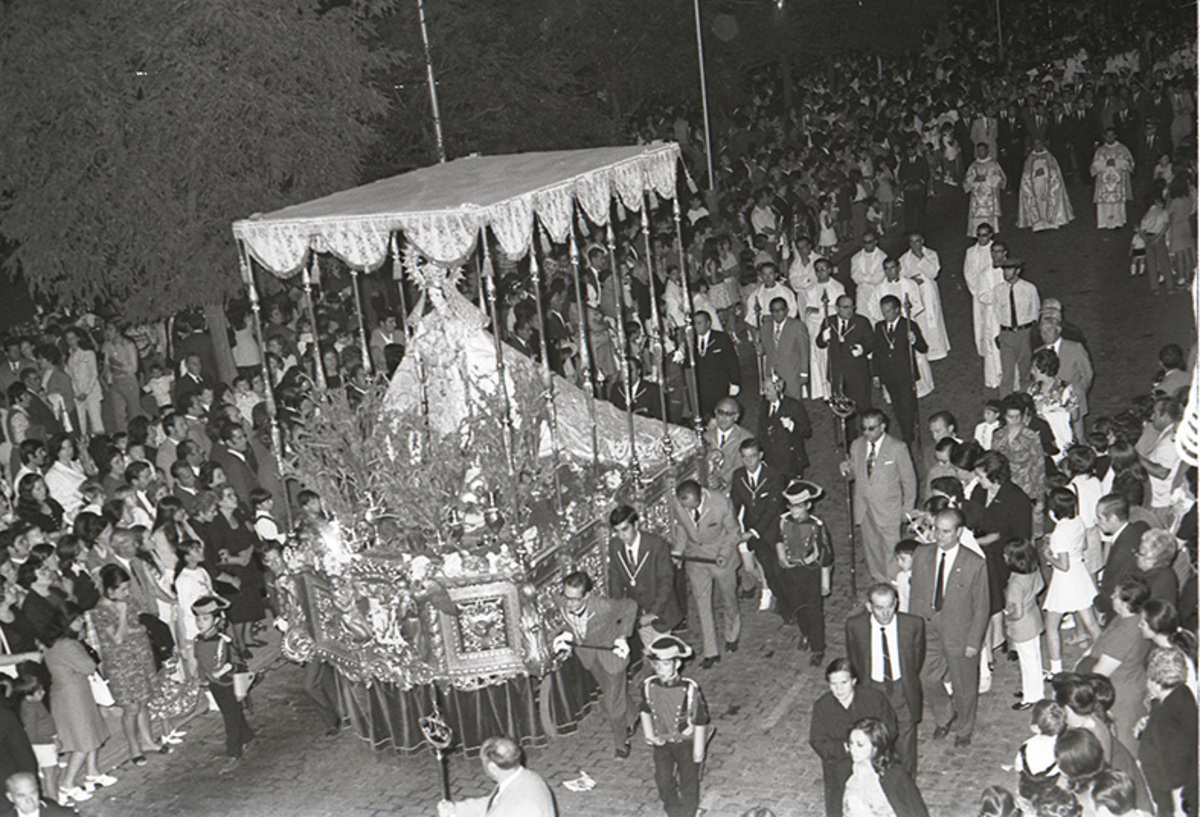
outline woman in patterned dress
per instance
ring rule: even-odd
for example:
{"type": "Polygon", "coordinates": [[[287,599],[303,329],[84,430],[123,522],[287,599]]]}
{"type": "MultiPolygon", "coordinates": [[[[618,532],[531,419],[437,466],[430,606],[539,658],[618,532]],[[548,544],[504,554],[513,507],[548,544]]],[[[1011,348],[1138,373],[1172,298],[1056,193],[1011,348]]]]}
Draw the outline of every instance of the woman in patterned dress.
{"type": "Polygon", "coordinates": [[[145,765],[145,753],[159,747],[151,735],[149,714],[146,707],[157,688],[154,657],[149,638],[129,603],[131,576],[117,564],[108,564],[100,572],[103,596],[91,615],[97,638],[103,669],[116,704],[122,708],[122,727],[135,765],[145,765]]]}
{"type": "Polygon", "coordinates": [[[1040,349],[1033,355],[1031,369],[1033,380],[1027,391],[1033,399],[1037,413],[1050,425],[1059,451],[1065,453],[1075,440],[1072,428],[1079,416],[1080,400],[1070,385],[1058,377],[1060,362],[1057,354],[1051,349],[1040,349]]]}
{"type": "Polygon", "coordinates": [[[1029,428],[1030,415],[1019,395],[1011,395],[1003,400],[1005,425],[995,432],[993,438],[993,450],[1003,454],[1009,463],[1012,482],[1035,502],[1034,519],[1038,518],[1045,492],[1045,465],[1044,452],[1039,436],[1029,428]]]}

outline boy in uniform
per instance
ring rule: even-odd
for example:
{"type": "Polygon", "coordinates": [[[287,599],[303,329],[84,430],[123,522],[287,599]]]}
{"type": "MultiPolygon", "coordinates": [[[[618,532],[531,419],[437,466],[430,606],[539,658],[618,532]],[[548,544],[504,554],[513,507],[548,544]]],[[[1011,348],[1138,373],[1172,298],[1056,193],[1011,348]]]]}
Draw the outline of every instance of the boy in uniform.
{"type": "Polygon", "coordinates": [[[820,666],[824,663],[825,637],[823,598],[830,594],[834,560],[829,531],[822,520],[811,514],[812,503],[823,494],[823,489],[809,481],[794,478],[783,492],[789,510],[780,520],[780,535],[776,545],[780,568],[780,582],[784,597],[784,616],[794,615],[800,631],[799,650],[811,649],[810,666],[820,666]]]}
{"type": "Polygon", "coordinates": [[[226,754],[235,760],[242,756],[243,747],[254,739],[254,734],[245,720],[242,703],[235,694],[233,680],[235,668],[231,660],[232,639],[221,631],[221,612],[229,606],[229,602],[217,596],[204,596],[196,601],[192,607],[199,633],[194,643],[195,656],[201,677],[218,706],[224,721],[226,744],[226,754]]]}
{"type": "Polygon", "coordinates": [[[656,784],[668,817],[694,817],[699,805],[700,772],[706,753],[709,718],[707,707],[699,685],[694,680],[678,675],[683,660],[692,655],[692,649],[678,637],[668,634],[656,639],[648,648],[647,654],[653,673],[643,681],[640,718],[646,743],[653,747],[656,784]]]}

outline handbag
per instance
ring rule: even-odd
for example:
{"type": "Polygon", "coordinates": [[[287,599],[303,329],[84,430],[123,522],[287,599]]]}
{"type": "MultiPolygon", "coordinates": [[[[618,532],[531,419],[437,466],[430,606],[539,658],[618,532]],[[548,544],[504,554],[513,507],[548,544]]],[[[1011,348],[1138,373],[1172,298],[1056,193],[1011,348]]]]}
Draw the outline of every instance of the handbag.
{"type": "Polygon", "coordinates": [[[111,707],[115,705],[115,701],[113,697],[107,681],[97,670],[88,676],[89,687],[96,704],[102,707],[111,707]]]}

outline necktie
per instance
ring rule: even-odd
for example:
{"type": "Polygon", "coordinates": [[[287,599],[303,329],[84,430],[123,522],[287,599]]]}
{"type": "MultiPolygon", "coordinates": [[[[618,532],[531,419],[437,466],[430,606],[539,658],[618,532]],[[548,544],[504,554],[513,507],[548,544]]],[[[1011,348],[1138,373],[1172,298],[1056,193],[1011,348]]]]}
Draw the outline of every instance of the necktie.
{"type": "Polygon", "coordinates": [[[728,432],[724,431],[718,431],[718,447],[723,449],[728,439],[728,432]]]}
{"type": "Polygon", "coordinates": [[[941,611],[944,600],[944,593],[943,589],[944,579],[945,555],[944,552],[939,555],[939,562],[936,577],[936,584],[933,604],[935,611],[941,611]]]}
{"type": "Polygon", "coordinates": [[[894,679],[892,673],[891,654],[887,635],[887,631],[885,627],[880,627],[880,634],[882,650],[883,672],[883,678],[884,682],[890,684],[894,679]]]}
{"type": "Polygon", "coordinates": [[[1019,326],[1015,299],[1015,286],[1010,286],[1009,297],[1010,321],[1010,327],[1014,329],[1019,326]]]}
{"type": "Polygon", "coordinates": [[[489,797],[487,803],[485,810],[485,815],[490,812],[499,793],[499,786],[497,785],[489,797]]]}
{"type": "Polygon", "coordinates": [[[777,345],[780,338],[783,327],[783,323],[776,323],[774,331],[774,339],[777,345]]]}
{"type": "Polygon", "coordinates": [[[770,406],[769,412],[770,416],[774,416],[778,412],[779,402],[772,402],[770,406]]]}
{"type": "Polygon", "coordinates": [[[876,453],[876,445],[872,442],[869,446],[868,455],[866,463],[868,478],[872,475],[875,463],[876,453]]]}
{"type": "Polygon", "coordinates": [[[699,349],[699,354],[703,357],[706,353],[707,343],[708,338],[706,336],[701,339],[699,349]]]}
{"type": "Polygon", "coordinates": [[[752,491],[756,490],[758,482],[757,475],[749,475],[749,481],[750,487],[752,491]]]}
{"type": "Polygon", "coordinates": [[[698,524],[700,517],[700,510],[698,507],[692,511],[692,515],[694,523],[698,524]]]}
{"type": "Polygon", "coordinates": [[[636,555],[634,549],[631,547],[627,549],[627,556],[630,566],[636,566],[636,555]]]}

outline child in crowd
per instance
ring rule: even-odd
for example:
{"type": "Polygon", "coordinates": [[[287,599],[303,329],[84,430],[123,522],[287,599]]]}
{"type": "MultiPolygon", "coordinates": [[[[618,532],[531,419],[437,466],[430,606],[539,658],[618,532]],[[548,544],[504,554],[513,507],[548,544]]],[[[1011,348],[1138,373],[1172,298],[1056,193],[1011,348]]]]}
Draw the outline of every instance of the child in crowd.
{"type": "Polygon", "coordinates": [[[233,382],[233,396],[234,404],[238,411],[239,415],[247,425],[252,425],[253,421],[252,413],[254,406],[263,401],[263,397],[253,391],[253,379],[245,375],[238,375],[233,382]]]}
{"type": "Polygon", "coordinates": [[[885,232],[883,224],[884,216],[882,207],[879,201],[874,197],[869,197],[867,201],[866,220],[868,229],[874,232],[881,238],[885,232]]]}
{"type": "Polygon", "coordinates": [[[255,738],[245,718],[242,702],[235,694],[233,676],[238,670],[232,662],[232,639],[222,631],[223,611],[229,607],[229,602],[217,596],[204,596],[192,606],[198,631],[194,647],[200,681],[207,686],[223,717],[227,757],[237,759],[242,756],[243,748],[255,738]]]}
{"type": "Polygon", "coordinates": [[[1041,648],[1041,634],[1044,628],[1042,613],[1037,600],[1045,585],[1040,572],[1036,552],[1031,542],[1015,538],[1004,545],[1004,560],[1010,572],[1005,592],[1004,631],[1009,645],[1017,654],[1020,665],[1022,684],[1022,699],[1012,707],[1017,710],[1030,709],[1043,698],[1044,688],[1041,648]]]}
{"type": "Polygon", "coordinates": [[[935,461],[930,467],[925,477],[922,496],[926,497],[930,495],[932,481],[939,477],[956,477],[958,472],[952,463],[951,459],[955,446],[961,444],[952,437],[948,436],[936,442],[934,450],[934,457],[935,461]]]}
{"type": "Polygon", "coordinates": [[[1000,400],[989,400],[984,403],[982,421],[976,425],[974,432],[974,439],[986,450],[991,450],[994,433],[1002,426],[1003,410],[1000,400]]]}
{"type": "Polygon", "coordinates": [[[1031,730],[1035,734],[1021,745],[1015,758],[1015,767],[1018,772],[1018,794],[1028,801],[1033,801],[1043,790],[1057,787],[1060,774],[1056,765],[1055,747],[1057,738],[1066,728],[1066,710],[1057,702],[1043,699],[1033,706],[1031,714],[1031,730]]]}
{"type": "Polygon", "coordinates": [[[59,796],[58,787],[58,749],[56,724],[45,703],[46,691],[40,679],[33,675],[21,674],[13,686],[13,692],[20,701],[19,716],[37,760],[42,783],[42,788],[48,799],[57,801],[59,796]]]}
{"type": "Polygon", "coordinates": [[[320,496],[315,492],[307,489],[299,492],[297,499],[297,504],[299,511],[295,521],[297,529],[308,528],[319,528],[326,518],[322,506],[320,496]]]}
{"type": "Polygon", "coordinates": [[[1042,792],[1033,802],[1036,817],[1081,817],[1083,813],[1082,805],[1073,793],[1064,789],[1056,787],[1042,792]]]}
{"type": "Polygon", "coordinates": [[[812,503],[824,493],[820,486],[805,480],[793,479],[783,493],[789,511],[780,519],[780,534],[775,546],[780,568],[779,581],[784,608],[781,612],[787,617],[789,612],[793,612],[800,631],[799,649],[811,649],[810,666],[820,666],[824,663],[825,637],[823,598],[831,593],[832,570],[834,562],[830,534],[822,520],[811,514],[812,503]]]}
{"type": "Polygon", "coordinates": [[[898,567],[898,571],[892,583],[897,592],[899,607],[899,612],[909,613],[911,591],[911,582],[915,550],[921,545],[916,539],[904,539],[896,544],[893,551],[898,567]]]}
{"type": "Polygon", "coordinates": [[[250,502],[254,516],[253,528],[258,537],[263,544],[274,543],[282,544],[285,538],[273,516],[273,495],[265,488],[253,488],[250,494],[250,502]]]}
{"type": "Polygon", "coordinates": [[[1086,529],[1078,513],[1076,495],[1069,488],[1053,488],[1049,493],[1047,504],[1048,515],[1055,524],[1048,542],[1043,548],[1044,557],[1053,569],[1043,606],[1047,614],[1046,625],[1046,638],[1051,673],[1062,673],[1061,637],[1059,630],[1064,614],[1073,613],[1093,641],[1099,637],[1099,629],[1092,603],[1097,592],[1095,583],[1083,560],[1086,546],[1086,529]]]}
{"type": "Polygon", "coordinates": [[[172,407],[172,390],[175,380],[173,372],[165,367],[160,361],[153,361],[147,368],[147,381],[141,390],[152,397],[161,415],[172,407]]]}
{"type": "Polygon", "coordinates": [[[981,804],[978,817],[1020,817],[1021,812],[1012,793],[1003,787],[993,785],[985,788],[981,794],[981,804]]]}
{"type": "Polygon", "coordinates": [[[669,814],[695,814],[699,805],[700,770],[707,750],[709,715],[701,688],[693,679],[681,677],[679,673],[683,660],[692,655],[692,649],[678,637],[668,634],[655,639],[646,650],[652,672],[643,682],[639,712],[644,738],[653,751],[655,778],[661,800],[669,814]]]}
{"type": "Polygon", "coordinates": [[[189,678],[196,678],[196,664],[193,646],[199,630],[193,607],[202,598],[215,595],[211,575],[201,566],[205,556],[203,543],[195,540],[189,540],[180,543],[177,549],[178,557],[174,586],[179,611],[178,615],[179,643],[178,650],[185,672],[189,678]]]}
{"type": "Polygon", "coordinates": [[[1129,251],[1130,261],[1130,267],[1129,276],[1134,277],[1145,275],[1147,238],[1145,233],[1139,228],[1134,234],[1131,240],[1129,251]]]}

